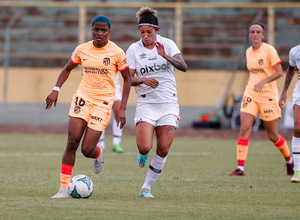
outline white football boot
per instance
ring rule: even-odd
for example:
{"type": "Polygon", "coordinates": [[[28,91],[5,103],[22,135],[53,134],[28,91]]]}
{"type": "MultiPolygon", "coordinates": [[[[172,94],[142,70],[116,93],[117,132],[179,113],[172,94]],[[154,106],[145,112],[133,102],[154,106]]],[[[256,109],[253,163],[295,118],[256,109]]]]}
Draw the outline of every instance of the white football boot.
{"type": "Polygon", "coordinates": [[[62,188],[60,188],[59,192],[50,198],[68,198],[68,189],[62,188]]]}
{"type": "Polygon", "coordinates": [[[103,152],[101,152],[101,156],[100,154],[99,158],[95,159],[94,160],[93,166],[95,174],[96,173],[97,174],[101,172],[104,166],[103,152]]]}

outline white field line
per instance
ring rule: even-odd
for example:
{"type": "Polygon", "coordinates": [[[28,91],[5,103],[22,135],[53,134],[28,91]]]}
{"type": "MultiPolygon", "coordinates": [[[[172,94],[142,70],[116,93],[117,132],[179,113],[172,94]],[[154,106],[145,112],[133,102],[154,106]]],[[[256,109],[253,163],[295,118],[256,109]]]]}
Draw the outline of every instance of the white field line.
{"type": "MultiPolygon", "coordinates": [[[[13,157],[30,156],[62,156],[63,153],[0,153],[0,157],[13,157]]],[[[175,156],[206,156],[210,154],[211,153],[205,152],[173,152],[168,155],[175,156]]],[[[117,153],[108,153],[104,152],[104,157],[105,155],[114,156],[124,155],[127,156],[136,155],[139,153],[137,152],[126,152],[121,154],[117,153]]],[[[78,156],[82,155],[79,152],[78,156]]]]}

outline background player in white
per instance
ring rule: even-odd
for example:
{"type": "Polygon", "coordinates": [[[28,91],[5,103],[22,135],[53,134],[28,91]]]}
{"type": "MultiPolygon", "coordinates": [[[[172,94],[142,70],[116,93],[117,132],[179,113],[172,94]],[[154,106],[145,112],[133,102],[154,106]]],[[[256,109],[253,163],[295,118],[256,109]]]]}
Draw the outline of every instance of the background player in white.
{"type": "MultiPolygon", "coordinates": [[[[113,106],[112,107],[114,114],[114,119],[112,125],[113,139],[113,143],[112,150],[118,153],[122,153],[125,151],[124,150],[120,145],[122,139],[123,129],[120,128],[120,123],[117,127],[116,116],[118,111],[120,107],[122,98],[122,93],[119,76],[119,73],[118,73],[115,78],[114,82],[116,89],[115,97],[113,106]]],[[[105,129],[102,133],[97,145],[98,146],[103,150],[105,149],[105,129]]]]}
{"type": "Polygon", "coordinates": [[[187,71],[187,66],[176,44],[171,40],[158,35],[159,28],[156,12],[148,7],[142,7],[137,13],[139,27],[139,31],[141,38],[138,42],[132,44],[127,50],[126,55],[130,70],[132,85],[137,87],[137,103],[134,121],[136,125],[136,135],[137,147],[139,152],[138,159],[138,163],[140,167],[144,167],[147,162],[149,154],[153,146],[153,134],[156,133],[157,143],[156,153],[149,167],[146,178],[139,195],[143,197],[149,198],[153,197],[150,191],[152,185],[160,175],[167,158],[168,153],[174,138],[175,131],[179,124],[179,107],[177,101],[176,81],[175,80],[174,67],[179,70],[183,71],[187,71]]]}
{"type": "Polygon", "coordinates": [[[295,170],[293,177],[291,178],[291,182],[295,182],[299,183],[300,181],[300,80],[299,82],[300,76],[300,44],[290,49],[289,55],[289,65],[286,72],[286,77],[284,86],[279,103],[280,107],[282,108],[284,103],[286,102],[287,96],[287,91],[294,75],[294,72],[297,71],[298,73],[298,80],[293,91],[292,99],[293,99],[294,122],[294,134],[292,140],[292,149],[294,165],[294,172],[295,170]]]}

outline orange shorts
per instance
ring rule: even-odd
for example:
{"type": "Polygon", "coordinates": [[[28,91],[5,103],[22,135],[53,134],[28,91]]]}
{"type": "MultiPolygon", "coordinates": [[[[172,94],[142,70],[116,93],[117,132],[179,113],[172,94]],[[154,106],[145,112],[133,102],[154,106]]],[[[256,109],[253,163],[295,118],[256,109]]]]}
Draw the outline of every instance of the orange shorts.
{"type": "Polygon", "coordinates": [[[88,127],[98,131],[103,131],[107,126],[110,120],[111,114],[111,110],[112,106],[107,103],[108,102],[103,101],[96,103],[91,102],[74,94],[72,98],[72,101],[69,112],[69,116],[74,117],[81,118],[87,122],[88,127]]]}
{"type": "Polygon", "coordinates": [[[278,104],[278,100],[276,99],[269,100],[268,102],[264,103],[257,102],[252,99],[251,97],[245,96],[244,95],[241,105],[240,111],[243,112],[250,114],[256,117],[259,113],[259,118],[264,121],[272,121],[276,119],[280,119],[281,117],[281,110],[278,104]]]}

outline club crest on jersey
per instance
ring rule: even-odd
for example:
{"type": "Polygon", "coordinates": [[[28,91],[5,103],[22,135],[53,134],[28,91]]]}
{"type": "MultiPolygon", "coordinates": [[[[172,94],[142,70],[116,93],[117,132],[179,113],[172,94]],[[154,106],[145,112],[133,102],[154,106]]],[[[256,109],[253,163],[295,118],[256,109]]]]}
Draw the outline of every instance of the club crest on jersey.
{"type": "Polygon", "coordinates": [[[107,66],[108,65],[110,64],[110,58],[104,58],[103,60],[103,64],[107,66]]]}
{"type": "Polygon", "coordinates": [[[264,64],[264,63],[263,59],[259,59],[258,62],[258,63],[260,66],[264,64]]]}
{"type": "Polygon", "coordinates": [[[81,107],[79,106],[75,106],[74,108],[74,112],[75,114],[79,114],[81,110],[81,107]]]}
{"type": "Polygon", "coordinates": [[[151,66],[145,65],[145,68],[141,68],[140,71],[140,72],[142,75],[146,73],[157,72],[163,70],[169,69],[169,63],[167,63],[169,62],[165,63],[161,65],[159,65],[155,63],[151,66]]]}

